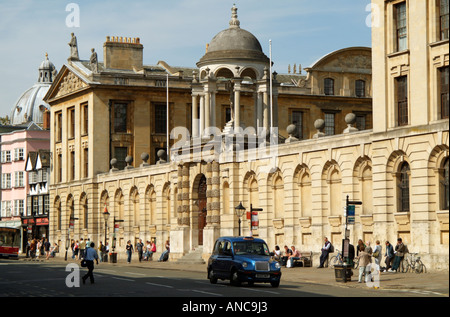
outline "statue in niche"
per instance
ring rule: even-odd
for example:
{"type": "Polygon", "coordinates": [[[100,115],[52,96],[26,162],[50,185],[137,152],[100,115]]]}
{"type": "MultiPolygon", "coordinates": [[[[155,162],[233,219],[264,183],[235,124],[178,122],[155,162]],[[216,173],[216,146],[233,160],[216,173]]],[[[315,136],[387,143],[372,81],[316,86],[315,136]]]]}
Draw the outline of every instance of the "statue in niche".
{"type": "Polygon", "coordinates": [[[91,70],[95,73],[98,73],[98,62],[97,53],[96,53],[94,48],[91,49],[91,50],[90,65],[91,70]]]}
{"type": "Polygon", "coordinates": [[[70,50],[71,56],[70,54],[69,60],[76,61],[80,60],[79,59],[77,43],[77,39],[73,32],[72,34],[71,32],[71,39],[69,43],[67,44],[70,46],[70,50]]]}

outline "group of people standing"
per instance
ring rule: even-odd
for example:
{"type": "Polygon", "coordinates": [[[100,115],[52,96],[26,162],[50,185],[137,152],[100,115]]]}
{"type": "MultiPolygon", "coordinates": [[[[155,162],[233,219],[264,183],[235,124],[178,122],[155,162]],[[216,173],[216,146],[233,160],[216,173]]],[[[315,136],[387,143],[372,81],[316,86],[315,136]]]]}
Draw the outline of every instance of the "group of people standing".
{"type": "MultiPolygon", "coordinates": [[[[403,243],[402,238],[398,238],[397,243],[395,247],[388,241],[385,242],[385,250],[384,254],[385,258],[385,267],[382,267],[383,252],[380,240],[376,240],[376,245],[372,248],[370,242],[365,242],[360,238],[356,247],[356,255],[354,246],[350,244],[348,257],[350,262],[349,264],[353,264],[353,261],[359,261],[359,273],[358,282],[362,283],[362,278],[364,275],[367,281],[373,258],[375,264],[380,271],[393,272],[397,272],[405,254],[409,252],[407,246],[403,243]]],[[[325,262],[329,256],[331,244],[325,236],[325,243],[321,250],[320,263],[319,268],[324,267],[325,262]]]]}
{"type": "Polygon", "coordinates": [[[58,251],[58,247],[55,242],[52,246],[46,237],[41,239],[30,239],[27,241],[26,252],[26,258],[37,259],[37,260],[45,258],[47,260],[55,255],[58,251]]]}
{"type": "MultiPolygon", "coordinates": [[[[153,255],[156,251],[156,244],[154,240],[148,241],[145,247],[141,238],[136,245],[136,250],[133,246],[130,239],[127,242],[126,248],[127,258],[127,263],[131,263],[132,256],[133,252],[137,252],[139,261],[140,263],[142,260],[146,261],[153,260],[153,255]]],[[[162,253],[158,262],[166,261],[168,260],[168,256],[170,252],[170,244],[169,240],[166,240],[165,247],[165,251],[162,253]]]]}

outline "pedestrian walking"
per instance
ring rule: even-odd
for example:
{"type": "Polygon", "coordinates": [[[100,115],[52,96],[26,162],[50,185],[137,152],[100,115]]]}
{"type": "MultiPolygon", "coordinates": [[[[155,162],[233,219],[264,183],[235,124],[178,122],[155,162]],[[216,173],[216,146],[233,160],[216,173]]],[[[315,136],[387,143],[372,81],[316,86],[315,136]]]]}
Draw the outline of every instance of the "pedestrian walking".
{"type": "Polygon", "coordinates": [[[86,266],[88,270],[87,274],[84,275],[82,279],[84,285],[88,277],[90,279],[90,283],[94,285],[94,277],[93,273],[94,267],[94,260],[96,260],[96,264],[98,265],[98,255],[96,249],[93,247],[95,246],[93,242],[92,241],[89,248],[87,248],[83,258],[86,262],[86,266]]]}
{"type": "Polygon", "coordinates": [[[359,272],[358,283],[361,283],[363,275],[365,276],[365,280],[367,283],[370,270],[369,272],[371,262],[370,257],[370,255],[366,250],[364,246],[360,246],[359,254],[357,257],[359,260],[359,272]]]}
{"type": "Polygon", "coordinates": [[[132,245],[130,240],[129,239],[126,246],[127,258],[127,263],[129,264],[131,263],[132,253],[134,249],[133,250],[133,245],[132,245]]]}

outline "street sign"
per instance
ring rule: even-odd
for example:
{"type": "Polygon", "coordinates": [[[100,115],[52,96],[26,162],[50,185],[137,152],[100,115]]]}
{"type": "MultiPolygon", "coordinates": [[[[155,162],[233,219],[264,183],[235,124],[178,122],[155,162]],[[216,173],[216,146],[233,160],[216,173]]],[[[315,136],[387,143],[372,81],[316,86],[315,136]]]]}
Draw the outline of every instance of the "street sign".
{"type": "Polygon", "coordinates": [[[251,225],[253,230],[257,230],[259,225],[258,212],[254,211],[252,212],[252,216],[251,225]]]}
{"type": "Polygon", "coordinates": [[[355,222],[355,205],[348,205],[347,208],[347,223],[350,224],[354,224],[355,222]]]}

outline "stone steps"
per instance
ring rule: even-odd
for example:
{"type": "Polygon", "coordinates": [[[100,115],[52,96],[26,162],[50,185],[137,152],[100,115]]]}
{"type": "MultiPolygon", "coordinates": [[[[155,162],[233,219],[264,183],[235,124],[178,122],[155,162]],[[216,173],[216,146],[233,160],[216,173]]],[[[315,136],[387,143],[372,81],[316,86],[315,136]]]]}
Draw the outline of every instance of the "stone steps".
{"type": "Polygon", "coordinates": [[[203,252],[203,248],[201,245],[194,250],[188,251],[190,252],[186,254],[178,260],[177,259],[177,263],[182,264],[205,264],[205,262],[202,257],[203,252]]]}

